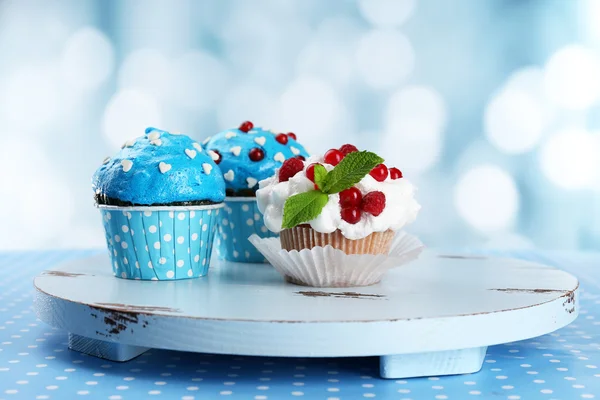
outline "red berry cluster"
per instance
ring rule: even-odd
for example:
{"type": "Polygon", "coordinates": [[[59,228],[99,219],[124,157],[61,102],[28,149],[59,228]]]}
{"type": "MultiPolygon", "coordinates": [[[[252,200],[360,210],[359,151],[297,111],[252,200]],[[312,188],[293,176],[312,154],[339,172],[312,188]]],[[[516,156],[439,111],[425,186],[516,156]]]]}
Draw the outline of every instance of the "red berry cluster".
{"type": "MultiPolygon", "coordinates": [[[[338,149],[331,149],[326,152],[324,158],[324,162],[331,165],[336,166],[347,154],[358,151],[357,147],[351,144],[344,144],[338,149]]],[[[387,166],[383,164],[379,164],[372,169],[369,174],[377,181],[382,182],[389,177],[393,180],[403,178],[402,172],[397,168],[391,168],[388,170],[387,166]]]]}
{"type": "MultiPolygon", "coordinates": [[[[359,189],[354,187],[339,192],[339,203],[341,207],[341,218],[345,221],[351,224],[355,224],[359,222],[364,212],[378,217],[384,210],[386,205],[386,197],[384,193],[380,191],[374,191],[363,195],[359,189]]],[[[287,181],[294,176],[304,168],[304,157],[298,156],[285,161],[279,171],[279,181],[283,182],[287,181]]],[[[338,149],[331,149],[326,152],[324,158],[324,163],[336,166],[348,154],[359,150],[353,145],[349,144],[345,144],[338,149]]],[[[403,178],[402,172],[396,167],[388,169],[384,164],[379,164],[372,169],[369,174],[375,179],[380,182],[384,181],[389,177],[393,180],[403,178]]],[[[315,167],[319,163],[312,163],[306,169],[306,177],[314,183],[315,179],[315,167]]],[[[315,182],[315,189],[319,188],[315,182]]],[[[287,142],[287,138],[282,140],[287,142]]]]}
{"type": "Polygon", "coordinates": [[[363,196],[359,189],[352,187],[341,192],[339,201],[341,208],[341,218],[350,224],[355,224],[359,222],[363,212],[364,212],[377,216],[381,214],[385,208],[386,202],[386,198],[384,193],[379,191],[370,192],[363,196]]]}
{"type": "Polygon", "coordinates": [[[377,181],[382,182],[386,180],[388,176],[393,180],[399,179],[403,177],[402,173],[399,169],[394,167],[389,169],[383,164],[379,164],[372,169],[369,174],[377,181]]]}
{"type": "Polygon", "coordinates": [[[348,144],[344,144],[338,149],[331,149],[326,152],[324,156],[324,162],[331,165],[335,166],[348,154],[353,152],[357,152],[358,150],[355,145],[348,144]]]}

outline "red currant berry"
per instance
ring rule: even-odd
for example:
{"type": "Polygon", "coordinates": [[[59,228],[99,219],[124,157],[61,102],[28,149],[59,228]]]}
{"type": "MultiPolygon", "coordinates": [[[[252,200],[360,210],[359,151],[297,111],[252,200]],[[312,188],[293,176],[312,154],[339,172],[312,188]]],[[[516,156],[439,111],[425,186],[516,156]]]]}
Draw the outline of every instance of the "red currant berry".
{"type": "Polygon", "coordinates": [[[357,147],[351,144],[345,144],[341,146],[339,150],[343,153],[344,156],[350,153],[359,151],[358,150],[357,147]]]}
{"type": "Polygon", "coordinates": [[[388,168],[383,164],[379,164],[371,170],[369,174],[376,180],[380,182],[383,182],[388,176],[388,168]]]}
{"type": "Polygon", "coordinates": [[[294,157],[297,158],[303,161],[307,160],[306,159],[304,156],[300,155],[294,157]]]}
{"type": "Polygon", "coordinates": [[[340,198],[339,199],[339,204],[344,208],[352,206],[352,207],[356,207],[360,206],[362,198],[362,194],[358,188],[354,187],[344,190],[339,193],[340,198]]]}
{"type": "Polygon", "coordinates": [[[403,174],[402,173],[399,169],[394,167],[389,169],[390,177],[393,180],[403,178],[403,174]]]}
{"type": "Polygon", "coordinates": [[[339,150],[335,149],[329,149],[325,154],[324,158],[324,162],[331,165],[336,166],[344,157],[343,153],[339,150]]]}
{"type": "Polygon", "coordinates": [[[219,151],[215,150],[209,150],[217,156],[215,157],[214,157],[211,155],[212,158],[215,163],[218,164],[222,161],[222,157],[219,151]]]}
{"type": "Polygon", "coordinates": [[[363,198],[360,207],[362,211],[372,214],[373,216],[377,216],[381,214],[385,208],[386,202],[386,198],[384,193],[379,191],[375,191],[366,194],[363,198]]]}
{"type": "Polygon", "coordinates": [[[284,145],[288,143],[288,136],[285,134],[277,134],[275,138],[279,143],[284,144],[284,145]]]}
{"type": "Polygon", "coordinates": [[[361,218],[361,212],[359,208],[357,207],[345,207],[347,208],[342,208],[341,213],[341,218],[345,221],[350,224],[355,224],[359,222],[361,218]]]}
{"type": "Polygon", "coordinates": [[[318,163],[313,163],[309,165],[306,170],[306,176],[310,181],[314,182],[315,178],[314,177],[314,170],[316,165],[318,165],[318,163]]]}
{"type": "Polygon", "coordinates": [[[257,162],[263,160],[265,156],[265,154],[263,150],[259,148],[252,148],[249,152],[249,157],[252,161],[257,162]]]}
{"type": "Polygon", "coordinates": [[[240,125],[238,129],[241,131],[246,133],[250,131],[254,126],[252,122],[250,121],[245,121],[240,125]]]}
{"type": "Polygon", "coordinates": [[[290,138],[294,140],[297,140],[297,137],[295,133],[289,132],[291,133],[287,133],[287,136],[290,138]]]}
{"type": "Polygon", "coordinates": [[[279,181],[282,182],[288,181],[291,177],[295,176],[298,172],[302,171],[304,167],[304,162],[296,158],[291,158],[286,160],[282,165],[279,171],[279,181]]]}

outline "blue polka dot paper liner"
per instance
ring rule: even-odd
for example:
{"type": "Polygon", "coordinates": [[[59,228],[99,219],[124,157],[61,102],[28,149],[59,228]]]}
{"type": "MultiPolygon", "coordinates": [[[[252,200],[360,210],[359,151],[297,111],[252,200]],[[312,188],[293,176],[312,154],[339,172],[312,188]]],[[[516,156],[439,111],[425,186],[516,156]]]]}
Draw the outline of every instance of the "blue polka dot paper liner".
{"type": "Polygon", "coordinates": [[[114,275],[120,278],[139,280],[176,280],[194,278],[205,276],[208,271],[218,215],[222,212],[221,205],[214,206],[180,207],[125,207],[99,206],[101,212],[114,275]]]}
{"type": "Polygon", "coordinates": [[[217,252],[220,258],[233,262],[262,263],[267,262],[265,258],[248,240],[251,235],[255,234],[262,238],[267,237],[277,237],[279,236],[268,230],[264,224],[262,215],[258,209],[257,203],[255,197],[235,198],[228,197],[225,201],[225,209],[218,217],[218,229],[216,242],[217,246],[217,252]]]}

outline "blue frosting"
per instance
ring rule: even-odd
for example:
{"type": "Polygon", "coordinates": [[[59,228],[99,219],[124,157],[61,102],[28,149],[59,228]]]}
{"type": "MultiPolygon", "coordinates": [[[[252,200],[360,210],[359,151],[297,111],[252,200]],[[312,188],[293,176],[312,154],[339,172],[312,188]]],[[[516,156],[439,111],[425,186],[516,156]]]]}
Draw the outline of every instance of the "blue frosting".
{"type": "Polygon", "coordinates": [[[276,133],[260,128],[254,128],[247,133],[236,129],[226,130],[215,135],[204,142],[204,147],[208,150],[216,150],[220,153],[222,158],[219,166],[224,175],[227,188],[236,191],[244,189],[258,189],[258,181],[274,176],[276,170],[281,167],[283,160],[300,155],[308,158],[309,154],[296,140],[289,138],[287,144],[280,143],[275,139],[276,133]],[[254,148],[261,148],[264,152],[264,159],[257,161],[252,161],[249,156],[249,151],[254,148]]]}
{"type": "Polygon", "coordinates": [[[222,174],[212,159],[200,145],[187,136],[174,134],[153,128],[146,128],[146,135],[125,143],[124,147],[113,157],[107,160],[95,173],[92,180],[92,185],[96,194],[104,195],[114,199],[139,205],[145,205],[208,200],[214,202],[222,202],[225,197],[225,185],[222,174]]]}

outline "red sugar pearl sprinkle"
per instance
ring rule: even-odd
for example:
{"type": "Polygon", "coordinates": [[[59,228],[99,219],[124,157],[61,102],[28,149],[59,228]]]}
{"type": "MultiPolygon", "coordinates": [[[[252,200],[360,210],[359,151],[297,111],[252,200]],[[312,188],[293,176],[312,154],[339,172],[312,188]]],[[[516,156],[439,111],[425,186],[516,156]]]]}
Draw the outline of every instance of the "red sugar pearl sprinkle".
{"type": "Polygon", "coordinates": [[[252,161],[257,162],[263,160],[265,156],[265,154],[263,150],[259,148],[252,148],[249,152],[249,157],[252,161]]]}
{"type": "Polygon", "coordinates": [[[284,134],[277,134],[275,138],[277,142],[278,142],[284,145],[288,143],[288,136],[284,134]]]}
{"type": "Polygon", "coordinates": [[[244,121],[239,127],[238,129],[241,131],[246,133],[250,131],[254,126],[252,122],[250,121],[244,121]]]}

